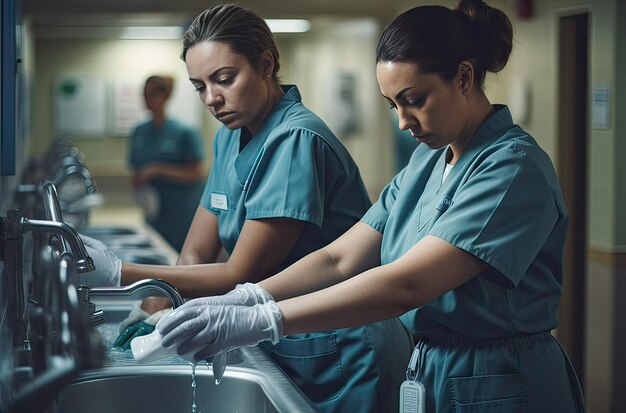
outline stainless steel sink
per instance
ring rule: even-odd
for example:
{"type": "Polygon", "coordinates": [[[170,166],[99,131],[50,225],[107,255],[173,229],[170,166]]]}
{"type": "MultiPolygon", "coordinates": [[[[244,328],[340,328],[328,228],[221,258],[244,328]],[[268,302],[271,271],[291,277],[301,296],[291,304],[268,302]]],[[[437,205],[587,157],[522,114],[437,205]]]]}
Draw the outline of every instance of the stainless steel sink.
{"type": "Polygon", "coordinates": [[[137,248],[150,248],[154,247],[153,243],[151,242],[149,238],[143,235],[138,234],[136,235],[129,235],[100,237],[99,239],[105,243],[110,249],[117,248],[122,248],[126,247],[137,248]]]}
{"type": "MultiPolygon", "coordinates": [[[[192,411],[193,395],[191,365],[144,365],[108,367],[84,373],[72,384],[63,391],[54,411],[58,413],[126,413],[149,412],[177,412],[192,411]]],[[[249,412],[258,413],[284,412],[315,413],[312,405],[301,392],[269,359],[258,347],[241,349],[243,361],[236,365],[229,365],[219,385],[215,383],[212,371],[205,365],[197,365],[195,373],[196,389],[195,400],[198,413],[218,413],[249,412]]]]}
{"type": "Polygon", "coordinates": [[[159,249],[158,243],[155,243],[150,236],[133,228],[118,226],[96,226],[92,227],[86,227],[79,229],[79,233],[96,239],[102,242],[117,256],[124,261],[142,264],[165,265],[171,264],[172,258],[159,249]]]}
{"type": "Polygon", "coordinates": [[[78,230],[79,233],[84,234],[88,236],[93,238],[117,236],[132,235],[137,234],[137,231],[131,228],[126,227],[112,226],[95,226],[91,227],[85,227],[78,230]]]}
{"type": "MultiPolygon", "coordinates": [[[[182,358],[169,358],[150,364],[138,364],[127,351],[112,349],[111,344],[117,336],[119,322],[126,317],[134,301],[125,297],[120,300],[110,297],[96,297],[94,301],[99,309],[103,310],[108,324],[98,327],[100,334],[109,350],[107,367],[84,372],[78,377],[61,393],[52,413],[117,413],[160,412],[173,413],[192,411],[193,392],[192,387],[192,367],[182,358]]],[[[196,404],[198,413],[232,413],[236,412],[257,413],[283,412],[288,413],[315,413],[313,405],[295,385],[258,346],[231,350],[227,356],[227,366],[224,376],[217,386],[211,369],[204,363],[198,365],[195,370],[196,388],[196,404]]]]}
{"type": "Polygon", "coordinates": [[[167,257],[157,252],[150,249],[140,250],[142,249],[116,248],[112,247],[111,250],[115,255],[123,261],[142,264],[165,265],[169,264],[167,257]]]}

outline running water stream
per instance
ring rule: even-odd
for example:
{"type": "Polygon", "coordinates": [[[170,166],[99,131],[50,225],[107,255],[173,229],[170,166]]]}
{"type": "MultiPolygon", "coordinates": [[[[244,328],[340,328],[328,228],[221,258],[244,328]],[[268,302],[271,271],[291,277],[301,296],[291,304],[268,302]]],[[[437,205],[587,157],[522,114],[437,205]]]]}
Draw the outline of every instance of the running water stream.
{"type": "Polygon", "coordinates": [[[192,390],[192,413],[198,413],[197,411],[196,400],[196,386],[195,373],[196,365],[195,363],[191,363],[192,367],[192,374],[191,378],[192,378],[191,384],[192,390]]]}
{"type": "MultiPolygon", "coordinates": [[[[98,327],[99,332],[107,349],[107,365],[140,364],[133,358],[131,350],[123,350],[113,347],[112,342],[113,344],[119,333],[117,324],[105,324],[98,327]]],[[[198,409],[196,401],[196,394],[197,386],[195,374],[197,363],[192,363],[181,357],[168,357],[159,361],[160,364],[179,364],[188,363],[192,369],[191,379],[192,397],[191,413],[201,413],[198,409]]],[[[218,358],[224,356],[224,360],[220,363],[218,360],[218,370],[215,380],[215,385],[219,385],[226,366],[225,360],[225,354],[221,354],[218,358]]],[[[207,368],[212,369],[213,365],[206,362],[207,368]]]]}

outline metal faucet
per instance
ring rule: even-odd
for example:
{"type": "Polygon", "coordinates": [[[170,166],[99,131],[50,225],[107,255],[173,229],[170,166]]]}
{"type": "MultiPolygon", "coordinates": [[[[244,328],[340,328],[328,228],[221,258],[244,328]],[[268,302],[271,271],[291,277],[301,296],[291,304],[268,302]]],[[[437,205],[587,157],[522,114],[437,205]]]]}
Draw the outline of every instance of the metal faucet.
{"type": "Polygon", "coordinates": [[[75,288],[69,281],[72,264],[70,256],[64,257],[57,261],[54,257],[57,253],[48,245],[42,252],[42,260],[47,269],[55,274],[46,280],[50,295],[53,299],[48,306],[31,309],[29,316],[32,322],[38,329],[32,333],[34,338],[29,365],[19,365],[19,371],[30,372],[20,376],[21,380],[14,380],[12,384],[13,388],[6,403],[6,413],[47,411],[58,395],[82,370],[102,367],[106,354],[106,349],[97,331],[91,327],[81,310],[75,288]]]}
{"type": "Polygon", "coordinates": [[[82,180],[85,185],[85,190],[87,194],[97,192],[97,187],[90,171],[88,168],[80,164],[74,164],[65,166],[57,171],[54,175],[52,181],[57,185],[61,185],[63,181],[67,178],[71,176],[78,175],[82,180]]]}
{"type": "Polygon", "coordinates": [[[105,297],[117,296],[122,297],[138,296],[138,298],[150,297],[153,292],[159,293],[169,299],[172,303],[173,308],[177,308],[184,303],[184,299],[178,290],[171,284],[161,279],[155,278],[139,280],[131,285],[120,287],[98,287],[89,289],[82,286],[78,288],[84,290],[78,293],[84,298],[105,297]],[[84,289],[86,289],[86,297],[84,289]]]}
{"type": "Polygon", "coordinates": [[[85,247],[77,232],[67,224],[63,222],[59,222],[43,220],[29,220],[28,218],[22,217],[19,224],[23,232],[32,231],[46,232],[60,234],[69,244],[71,252],[67,251],[62,252],[61,256],[71,254],[77,272],[81,273],[93,271],[96,269],[92,258],[89,256],[85,247]]]}
{"type": "Polygon", "coordinates": [[[30,220],[22,216],[20,210],[8,210],[6,218],[0,217],[0,239],[2,258],[4,262],[4,274],[10,281],[9,290],[9,306],[14,313],[10,314],[9,320],[17,333],[14,338],[15,344],[27,342],[26,320],[24,314],[26,304],[23,285],[23,234],[29,231],[60,234],[69,244],[71,252],[67,251],[61,253],[61,258],[67,258],[74,262],[74,268],[79,272],[95,271],[94,262],[87,252],[78,234],[66,223],[43,220],[30,220]]]}
{"type": "Polygon", "coordinates": [[[124,297],[139,296],[136,298],[145,298],[151,296],[153,291],[159,293],[170,300],[173,308],[177,308],[184,303],[184,299],[178,290],[173,286],[164,280],[156,278],[151,278],[138,281],[130,285],[122,287],[100,287],[90,288],[84,285],[78,286],[76,289],[79,297],[81,308],[86,309],[90,317],[92,326],[97,326],[105,323],[104,314],[102,310],[96,310],[95,304],[91,302],[91,297],[124,297]]]}
{"type": "MultiPolygon", "coordinates": [[[[45,183],[42,188],[43,202],[45,210],[46,219],[50,221],[63,222],[61,209],[59,203],[58,196],[56,188],[53,184],[49,183],[45,183]]],[[[62,249],[61,254],[63,255],[64,253],[71,252],[67,242],[64,237],[61,237],[61,245],[62,249]]]]}

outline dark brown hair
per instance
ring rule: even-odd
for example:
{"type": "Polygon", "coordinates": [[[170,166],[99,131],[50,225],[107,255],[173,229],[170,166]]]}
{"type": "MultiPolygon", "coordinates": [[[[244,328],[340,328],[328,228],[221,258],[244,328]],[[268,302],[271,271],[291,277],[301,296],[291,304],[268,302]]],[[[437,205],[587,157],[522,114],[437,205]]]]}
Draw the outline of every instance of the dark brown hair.
{"type": "Polygon", "coordinates": [[[455,77],[460,61],[467,60],[473,64],[477,86],[483,88],[486,72],[496,73],[505,67],[512,49],[512,25],[505,13],[489,6],[480,0],[460,0],[454,10],[441,6],[421,6],[409,10],[396,17],[385,29],[380,37],[376,53],[377,62],[393,61],[414,62],[423,72],[439,74],[444,81],[450,81],[455,77]]]}
{"type": "Polygon", "coordinates": [[[206,10],[196,17],[185,33],[183,39],[183,50],[180,58],[185,61],[188,49],[197,44],[204,41],[218,41],[227,44],[233,52],[245,56],[254,69],[259,69],[259,63],[266,51],[270,52],[274,60],[273,79],[277,81],[277,73],[280,67],[279,58],[279,53],[272,34],[264,19],[252,11],[233,4],[222,4],[206,10]]]}
{"type": "Polygon", "coordinates": [[[174,79],[170,76],[166,76],[154,75],[147,78],[146,82],[145,80],[144,92],[149,84],[155,85],[154,90],[164,95],[168,98],[171,94],[173,89],[174,79]]]}

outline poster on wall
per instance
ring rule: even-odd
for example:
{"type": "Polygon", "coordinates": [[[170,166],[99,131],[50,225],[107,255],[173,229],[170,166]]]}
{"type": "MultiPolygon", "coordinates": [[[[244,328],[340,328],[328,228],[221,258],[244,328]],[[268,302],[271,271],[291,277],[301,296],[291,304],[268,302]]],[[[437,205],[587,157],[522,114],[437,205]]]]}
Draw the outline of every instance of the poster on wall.
{"type": "MultiPolygon", "coordinates": [[[[124,137],[130,135],[138,124],[148,120],[151,115],[146,107],[144,95],[145,80],[149,75],[142,77],[127,76],[116,78],[113,85],[112,112],[112,136],[124,137]]],[[[167,117],[182,122],[199,129],[202,127],[202,116],[206,114],[192,86],[186,77],[180,76],[174,81],[172,94],[168,100],[166,108],[167,117]]]]}
{"type": "Polygon", "coordinates": [[[54,130],[57,135],[70,134],[80,138],[87,137],[101,137],[105,135],[106,129],[106,84],[103,78],[95,75],[79,74],[65,74],[58,77],[53,84],[54,130]]]}
{"type": "Polygon", "coordinates": [[[592,129],[597,130],[605,130],[609,129],[609,87],[607,82],[597,82],[592,85],[592,100],[591,111],[592,129]]]}
{"type": "Polygon", "coordinates": [[[356,95],[356,90],[358,90],[357,79],[355,73],[343,72],[339,72],[330,79],[329,88],[331,94],[333,98],[329,99],[328,103],[330,110],[326,117],[328,122],[332,129],[338,133],[340,137],[349,137],[357,133],[360,122],[359,115],[359,110],[356,95]]]}
{"type": "Polygon", "coordinates": [[[113,88],[113,111],[112,134],[120,137],[129,136],[137,125],[149,117],[149,113],[145,106],[143,91],[145,79],[142,77],[121,77],[114,80],[113,88]]]}

